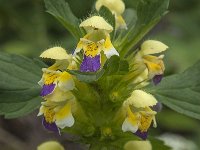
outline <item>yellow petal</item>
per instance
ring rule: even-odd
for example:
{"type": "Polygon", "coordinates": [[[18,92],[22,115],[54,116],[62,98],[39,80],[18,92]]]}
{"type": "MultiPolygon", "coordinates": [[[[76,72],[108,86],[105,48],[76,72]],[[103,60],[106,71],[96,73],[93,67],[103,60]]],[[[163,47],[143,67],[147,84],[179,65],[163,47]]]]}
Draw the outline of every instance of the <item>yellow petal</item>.
{"type": "Polygon", "coordinates": [[[83,47],[83,42],[80,40],[78,43],[76,48],[73,54],[74,55],[75,55],[80,52],[83,47]]]}
{"type": "Polygon", "coordinates": [[[123,1],[121,0],[99,0],[97,1],[95,6],[98,11],[99,11],[102,6],[104,6],[108,8],[113,14],[119,15],[123,13],[125,9],[125,5],[123,1]]]}
{"type": "Polygon", "coordinates": [[[45,142],[38,146],[37,149],[38,150],[64,150],[64,147],[59,143],[55,141],[47,141],[49,142],[45,142]]]}
{"type": "Polygon", "coordinates": [[[66,105],[57,112],[56,112],[55,116],[56,122],[55,122],[58,127],[62,129],[66,127],[70,127],[73,126],[74,122],[75,122],[71,112],[71,102],[68,102],[66,105]]]}
{"type": "Polygon", "coordinates": [[[145,64],[146,64],[149,71],[149,78],[152,78],[156,75],[162,75],[164,72],[164,67],[163,69],[164,64],[158,64],[150,62],[145,62],[145,64]]]}
{"type": "Polygon", "coordinates": [[[109,35],[108,37],[107,35],[106,40],[104,44],[104,54],[105,54],[107,58],[109,58],[114,55],[120,56],[119,55],[119,54],[115,48],[114,48],[112,44],[109,35]]]}
{"type": "Polygon", "coordinates": [[[151,141],[130,141],[126,143],[124,147],[125,150],[152,150],[152,146],[150,142],[151,141]]]}
{"type": "Polygon", "coordinates": [[[61,119],[57,119],[55,122],[58,127],[62,129],[64,129],[66,127],[72,127],[73,126],[75,121],[74,118],[71,113],[65,118],[61,119]]]}
{"type": "Polygon", "coordinates": [[[48,107],[45,107],[43,104],[44,108],[44,115],[46,122],[51,123],[53,123],[55,120],[54,115],[55,117],[55,113],[54,110],[48,107]]]}
{"type": "Polygon", "coordinates": [[[88,39],[90,36],[90,34],[86,34],[83,38],[80,38],[80,41],[79,41],[75,50],[73,54],[73,56],[74,56],[81,51],[82,48],[83,50],[83,44],[86,42],[83,40],[88,40],[88,39]]]}
{"type": "Polygon", "coordinates": [[[127,29],[127,26],[125,21],[121,15],[117,16],[116,17],[116,28],[127,29]]]}
{"type": "Polygon", "coordinates": [[[57,112],[56,112],[55,116],[56,120],[63,119],[70,115],[71,113],[71,104],[72,103],[68,102],[57,112]]]}
{"type": "Polygon", "coordinates": [[[83,38],[81,38],[82,43],[83,47],[84,53],[86,56],[94,57],[98,55],[100,52],[100,48],[97,43],[94,42],[83,38]]]}
{"type": "Polygon", "coordinates": [[[56,82],[56,81],[59,76],[60,75],[56,73],[55,75],[53,71],[52,73],[45,73],[43,74],[44,80],[44,84],[49,85],[55,82],[56,82]]]}
{"type": "Polygon", "coordinates": [[[138,130],[139,122],[140,121],[139,118],[138,113],[133,113],[128,105],[127,110],[127,117],[123,123],[122,126],[122,130],[123,132],[132,131],[130,132],[134,133],[138,130]]]}
{"type": "Polygon", "coordinates": [[[103,1],[105,0],[97,0],[95,4],[95,7],[97,11],[99,11],[103,4],[103,1]]]}
{"type": "Polygon", "coordinates": [[[162,75],[164,72],[165,68],[164,63],[161,57],[159,55],[159,57],[148,55],[144,56],[143,57],[143,61],[147,68],[148,68],[149,74],[149,78],[152,78],[156,75],[162,75]]]}
{"type": "Polygon", "coordinates": [[[141,132],[147,132],[147,131],[149,128],[152,122],[153,118],[155,115],[150,114],[146,113],[142,113],[141,117],[140,124],[139,128],[141,132]]]}
{"type": "Polygon", "coordinates": [[[93,16],[83,21],[80,25],[80,27],[84,27],[86,30],[97,29],[104,30],[108,32],[109,33],[113,31],[113,27],[108,23],[107,23],[103,17],[97,16],[93,16]]]}
{"type": "Polygon", "coordinates": [[[156,105],[157,101],[154,96],[145,92],[141,90],[134,90],[131,95],[124,103],[124,105],[131,105],[137,108],[143,108],[156,105]]]}
{"type": "Polygon", "coordinates": [[[65,50],[61,47],[54,47],[49,49],[48,49],[43,52],[40,56],[42,58],[46,58],[59,60],[68,59],[69,55],[67,54],[66,50],[65,50]]]}
{"type": "Polygon", "coordinates": [[[58,86],[61,90],[65,92],[71,90],[73,90],[75,87],[75,85],[72,75],[67,72],[64,72],[59,76],[58,81],[58,86]]]}
{"type": "Polygon", "coordinates": [[[69,91],[67,91],[65,92],[58,87],[56,87],[52,94],[50,94],[46,96],[45,95],[45,99],[46,99],[53,102],[60,102],[65,101],[71,99],[75,98],[74,97],[73,94],[69,91]]]}
{"type": "Polygon", "coordinates": [[[72,59],[72,55],[68,55],[70,56],[68,58],[64,60],[65,59],[61,60],[56,60],[56,61],[53,65],[48,68],[50,70],[55,70],[53,71],[59,70],[63,70],[61,71],[65,70],[66,70],[66,69],[69,65],[70,64],[72,59]]]}
{"type": "Polygon", "coordinates": [[[154,54],[163,52],[164,51],[169,47],[163,43],[159,41],[152,40],[148,40],[144,42],[141,46],[141,53],[144,55],[154,54]]]}
{"type": "Polygon", "coordinates": [[[133,133],[135,133],[138,129],[138,125],[134,125],[136,126],[132,125],[132,124],[128,118],[126,118],[122,125],[122,131],[124,132],[128,132],[129,131],[133,133]]]}

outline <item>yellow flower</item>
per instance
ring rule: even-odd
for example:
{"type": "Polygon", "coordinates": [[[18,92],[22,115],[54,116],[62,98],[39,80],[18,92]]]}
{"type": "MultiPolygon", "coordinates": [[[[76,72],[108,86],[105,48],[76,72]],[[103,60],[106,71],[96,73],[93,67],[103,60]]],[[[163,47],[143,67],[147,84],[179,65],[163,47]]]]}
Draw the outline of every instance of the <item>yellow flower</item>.
{"type": "Polygon", "coordinates": [[[47,141],[49,142],[45,142],[41,144],[37,147],[37,150],[64,150],[64,148],[61,144],[56,141],[47,141]]]}
{"type": "Polygon", "coordinates": [[[54,47],[49,49],[48,49],[43,52],[40,56],[42,58],[46,58],[58,60],[63,60],[71,58],[69,57],[71,56],[67,54],[66,50],[65,50],[61,47],[54,47]]]}
{"type": "MultiPolygon", "coordinates": [[[[41,79],[38,83],[39,85],[43,87],[41,92],[41,96],[43,96],[43,97],[53,93],[55,89],[59,88],[61,90],[64,92],[71,90],[73,90],[75,87],[75,83],[74,83],[72,75],[65,71],[67,69],[74,69],[77,67],[74,59],[72,56],[72,55],[67,54],[65,50],[63,48],[59,47],[53,47],[43,52],[40,56],[40,57],[44,58],[53,59],[57,61],[51,66],[47,68],[43,68],[42,71],[43,71],[43,75],[41,79]]],[[[56,90],[56,93],[58,93],[59,90],[56,90]]]]}
{"type": "Polygon", "coordinates": [[[80,25],[80,27],[83,27],[87,32],[87,33],[84,37],[80,39],[79,43],[78,43],[73,55],[75,55],[81,51],[83,48],[84,56],[82,63],[80,67],[80,71],[85,72],[95,72],[99,70],[101,66],[101,52],[105,52],[104,53],[108,59],[109,58],[114,55],[118,55],[119,57],[119,54],[114,47],[111,42],[109,33],[112,32],[113,28],[113,27],[104,20],[105,19],[99,16],[93,16],[83,21],[80,25]]]}
{"type": "MultiPolygon", "coordinates": [[[[38,116],[44,115],[43,125],[48,129],[50,130],[52,129],[47,127],[51,126],[50,127],[54,126],[55,128],[58,127],[62,129],[66,127],[70,127],[73,126],[74,122],[74,118],[72,115],[72,111],[71,113],[72,106],[75,102],[75,97],[65,97],[65,100],[59,102],[55,102],[48,99],[44,102],[42,102],[42,107],[41,105],[40,110],[38,116]],[[53,125],[55,124],[56,126],[53,125]]],[[[53,129],[56,130],[58,129],[53,129]]]]}
{"type": "Polygon", "coordinates": [[[146,139],[147,135],[147,131],[149,128],[153,120],[154,124],[154,127],[156,127],[156,125],[155,116],[157,112],[154,111],[150,108],[155,105],[156,105],[157,101],[152,95],[145,92],[141,90],[136,90],[134,91],[133,91],[130,97],[124,102],[124,106],[123,106],[126,110],[126,116],[125,120],[122,125],[122,130],[125,132],[130,131],[133,133],[134,133],[144,139],[146,139]]]}
{"type": "Polygon", "coordinates": [[[124,147],[125,150],[141,150],[142,147],[142,150],[152,150],[152,146],[150,142],[151,141],[130,141],[126,143],[124,147]]]}
{"type": "Polygon", "coordinates": [[[96,10],[98,10],[99,11],[102,6],[104,6],[108,8],[115,16],[116,24],[116,28],[122,28],[127,29],[127,26],[122,16],[123,13],[125,9],[125,5],[123,1],[121,0],[97,0],[96,5],[95,4],[96,10]]]}
{"type": "Polygon", "coordinates": [[[59,69],[59,70],[72,69],[77,69],[76,60],[76,58],[72,56],[73,55],[67,53],[66,50],[61,47],[54,47],[49,49],[48,49],[43,52],[40,56],[42,58],[46,58],[56,60],[55,64],[48,68],[49,70],[53,70],[55,71],[59,69]]]}
{"type": "Polygon", "coordinates": [[[106,39],[102,39],[98,41],[95,41],[94,39],[95,35],[94,33],[92,34],[88,34],[82,38],[81,38],[75,51],[75,54],[79,52],[80,52],[81,48],[82,49],[84,50],[84,54],[88,57],[94,57],[98,55],[100,55],[101,51],[103,51],[107,58],[109,58],[114,55],[118,55],[119,56],[118,52],[116,51],[111,42],[110,37],[108,34],[105,38],[106,39]]]}
{"type": "MultiPolygon", "coordinates": [[[[140,50],[136,55],[134,61],[134,68],[138,70],[144,71],[144,70],[148,69],[148,73],[149,79],[151,79],[155,77],[159,77],[161,78],[164,72],[165,68],[164,64],[162,58],[163,60],[164,55],[156,56],[151,55],[153,54],[157,54],[162,52],[166,50],[168,47],[164,44],[158,41],[151,40],[147,40],[141,45],[141,49],[140,50]]],[[[158,78],[157,80],[153,80],[156,81],[153,83],[157,84],[160,80],[158,78]]]]}
{"type": "Polygon", "coordinates": [[[95,30],[102,30],[107,32],[108,33],[112,32],[113,31],[113,27],[108,23],[107,23],[103,17],[97,16],[93,16],[83,21],[79,26],[82,27],[88,32],[95,30]]]}
{"type": "Polygon", "coordinates": [[[58,91],[60,90],[64,92],[71,90],[73,90],[75,88],[75,84],[72,75],[67,72],[55,71],[50,70],[45,68],[43,68],[43,74],[42,79],[37,83],[41,86],[42,86],[41,96],[43,96],[43,97],[51,94],[55,91],[54,90],[58,91]],[[55,90],[58,89],[59,87],[59,90],[55,90]]]}
{"type": "Polygon", "coordinates": [[[44,73],[41,82],[43,87],[41,93],[41,97],[42,95],[46,102],[42,102],[38,116],[44,114],[43,125],[48,129],[53,131],[60,132],[59,131],[58,127],[62,129],[66,127],[71,127],[74,123],[74,119],[71,112],[71,105],[75,102],[75,98],[73,94],[69,90],[73,90],[75,86],[74,83],[72,76],[68,73],[66,72],[54,71],[46,69],[43,69],[44,73]]]}
{"type": "Polygon", "coordinates": [[[76,66],[75,58],[68,54],[66,52],[63,48],[59,47],[55,47],[48,49],[41,54],[40,57],[45,58],[56,60],[56,62],[51,66],[47,68],[42,68],[43,74],[42,79],[37,83],[42,86],[41,94],[40,95],[44,98],[45,102],[42,102],[38,116],[43,115],[44,115],[43,122],[44,127],[52,131],[59,132],[59,128],[71,127],[74,123],[74,119],[72,115],[71,110],[72,104],[76,103],[75,102],[75,98],[71,91],[75,88],[75,84],[72,75],[65,71],[67,69],[74,69],[78,66],[76,66]]]}

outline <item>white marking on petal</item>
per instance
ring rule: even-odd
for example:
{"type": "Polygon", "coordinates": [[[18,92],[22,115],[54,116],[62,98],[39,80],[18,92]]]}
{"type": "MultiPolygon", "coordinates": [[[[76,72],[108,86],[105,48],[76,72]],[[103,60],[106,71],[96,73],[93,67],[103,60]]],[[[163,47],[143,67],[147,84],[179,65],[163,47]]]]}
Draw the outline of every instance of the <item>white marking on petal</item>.
{"type": "Polygon", "coordinates": [[[65,118],[60,120],[56,120],[55,122],[58,127],[62,129],[64,129],[66,127],[72,127],[73,126],[75,121],[74,118],[71,113],[65,118]]]}
{"type": "Polygon", "coordinates": [[[44,78],[42,77],[40,81],[37,83],[42,87],[44,84],[44,78]]]}
{"type": "Polygon", "coordinates": [[[153,127],[156,128],[157,126],[157,124],[155,116],[153,118],[153,127]]]}
{"type": "Polygon", "coordinates": [[[158,55],[158,58],[163,59],[164,57],[164,55],[160,55],[159,57],[158,55]]]}
{"type": "Polygon", "coordinates": [[[138,130],[138,126],[136,126],[138,125],[134,126],[129,122],[127,118],[126,118],[122,125],[122,130],[123,132],[132,131],[130,132],[134,133],[138,130]]]}
{"type": "Polygon", "coordinates": [[[107,58],[109,58],[114,55],[120,56],[119,55],[119,54],[113,46],[111,49],[107,50],[104,51],[104,55],[105,54],[107,58]]]}
{"type": "Polygon", "coordinates": [[[37,116],[40,116],[44,114],[44,106],[41,106],[39,110],[39,114],[38,112],[37,116]]]}
{"type": "Polygon", "coordinates": [[[76,47],[76,49],[74,51],[72,56],[75,57],[77,54],[78,53],[81,51],[82,47],[80,48],[76,47]]]}

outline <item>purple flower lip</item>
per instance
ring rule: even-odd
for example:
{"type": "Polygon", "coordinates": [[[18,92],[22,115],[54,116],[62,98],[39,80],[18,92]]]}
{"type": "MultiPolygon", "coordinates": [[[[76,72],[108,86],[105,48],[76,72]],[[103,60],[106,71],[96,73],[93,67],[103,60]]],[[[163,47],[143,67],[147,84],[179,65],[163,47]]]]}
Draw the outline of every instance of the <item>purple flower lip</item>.
{"type": "Polygon", "coordinates": [[[153,81],[154,85],[158,85],[161,81],[163,77],[163,75],[156,75],[153,77],[153,81]]]}
{"type": "Polygon", "coordinates": [[[47,130],[52,131],[59,134],[60,136],[60,131],[56,124],[54,123],[56,122],[52,123],[48,123],[45,119],[44,117],[42,120],[43,127],[44,126],[47,130]]]}
{"type": "Polygon", "coordinates": [[[49,95],[50,94],[54,91],[56,84],[52,84],[54,83],[47,85],[44,84],[41,91],[40,96],[44,97],[45,96],[49,95]]]}
{"type": "Polygon", "coordinates": [[[156,105],[152,106],[151,108],[153,111],[160,112],[162,111],[163,106],[161,102],[157,102],[156,105]]]}
{"type": "Polygon", "coordinates": [[[146,140],[148,136],[148,132],[142,132],[139,130],[137,130],[136,133],[133,133],[136,135],[141,138],[141,139],[146,140]]]}
{"type": "Polygon", "coordinates": [[[84,55],[84,58],[80,67],[80,71],[83,72],[95,72],[99,70],[101,66],[100,59],[100,55],[94,56],[96,57],[91,57],[84,55]]]}

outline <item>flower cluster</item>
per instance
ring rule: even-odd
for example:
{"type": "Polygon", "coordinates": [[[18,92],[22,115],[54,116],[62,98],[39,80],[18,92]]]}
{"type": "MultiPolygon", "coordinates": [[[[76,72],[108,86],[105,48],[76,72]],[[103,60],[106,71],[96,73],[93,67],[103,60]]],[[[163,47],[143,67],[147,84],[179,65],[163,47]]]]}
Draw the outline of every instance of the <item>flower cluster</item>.
{"type": "Polygon", "coordinates": [[[54,131],[59,132],[59,128],[71,127],[74,123],[74,119],[71,112],[72,106],[75,102],[75,97],[72,93],[71,90],[75,89],[75,84],[72,75],[65,71],[68,68],[76,68],[76,64],[74,60],[73,62],[72,56],[67,54],[65,50],[60,47],[54,47],[43,52],[40,57],[45,58],[53,59],[57,61],[51,66],[47,68],[42,68],[43,74],[42,79],[38,82],[42,87],[41,95],[44,99],[45,100],[40,108],[40,111],[38,115],[44,115],[43,124],[47,129],[54,131]]]}
{"type": "MultiPolygon", "coordinates": [[[[68,131],[86,137],[96,137],[100,135],[101,140],[114,137],[116,127],[123,134],[127,134],[124,132],[131,132],[143,139],[147,138],[148,129],[152,126],[157,127],[155,117],[157,113],[157,108],[159,104],[153,95],[145,92],[142,88],[150,83],[151,79],[156,86],[161,80],[165,69],[163,61],[164,55],[155,56],[169,48],[164,44],[158,41],[152,40],[145,41],[135,52],[126,58],[120,56],[120,51],[118,51],[111,39],[111,33],[114,29],[102,16],[93,15],[81,22],[79,27],[84,29],[86,34],[81,38],[72,54],[67,54],[66,50],[60,47],[53,47],[43,52],[40,56],[41,58],[54,60],[55,62],[52,66],[42,69],[43,73],[42,79],[38,82],[42,86],[41,95],[44,100],[40,108],[39,115],[43,115],[43,125],[48,129],[55,132],[68,131]],[[88,83],[80,79],[80,77],[90,78],[103,70],[104,70],[99,78],[88,83]],[[109,68],[116,68],[116,66],[109,66],[110,64],[119,65],[114,74],[109,73],[109,68]],[[122,62],[128,62],[128,72],[119,71],[124,68],[124,63],[120,64],[122,62]],[[119,58],[113,63],[108,63],[114,57],[119,58]],[[84,124],[90,127],[84,127],[85,132],[80,131],[84,124]]],[[[128,30],[125,21],[122,16],[125,6],[122,0],[98,0],[95,5],[98,12],[102,6],[107,7],[115,17],[116,26],[115,30],[128,30]]]]}
{"type": "Polygon", "coordinates": [[[99,70],[101,66],[101,52],[105,52],[104,53],[108,59],[109,58],[114,55],[118,55],[119,57],[119,54],[113,46],[111,42],[109,33],[113,31],[113,27],[105,21],[103,17],[98,16],[94,16],[90,18],[89,18],[81,23],[80,26],[81,27],[82,27],[86,30],[87,34],[82,38],[81,38],[73,55],[76,55],[82,48],[84,57],[80,67],[80,71],[85,72],[95,72],[99,70]]]}

